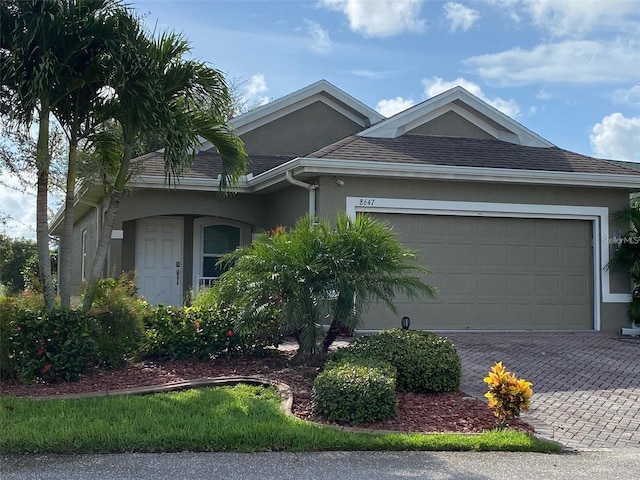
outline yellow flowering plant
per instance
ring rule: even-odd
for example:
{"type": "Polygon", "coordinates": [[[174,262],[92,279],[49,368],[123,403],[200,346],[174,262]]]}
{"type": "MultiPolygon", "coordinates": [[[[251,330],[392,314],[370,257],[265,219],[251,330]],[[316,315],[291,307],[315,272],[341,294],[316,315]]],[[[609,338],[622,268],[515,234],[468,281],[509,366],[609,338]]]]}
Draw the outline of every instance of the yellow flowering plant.
{"type": "Polygon", "coordinates": [[[509,421],[520,416],[521,411],[528,411],[529,409],[533,392],[532,388],[532,383],[523,379],[519,379],[513,374],[507,371],[501,362],[497,362],[491,369],[487,377],[484,378],[484,382],[488,384],[489,390],[484,395],[488,400],[488,406],[494,413],[498,420],[498,427],[501,428],[507,426],[509,421]]]}

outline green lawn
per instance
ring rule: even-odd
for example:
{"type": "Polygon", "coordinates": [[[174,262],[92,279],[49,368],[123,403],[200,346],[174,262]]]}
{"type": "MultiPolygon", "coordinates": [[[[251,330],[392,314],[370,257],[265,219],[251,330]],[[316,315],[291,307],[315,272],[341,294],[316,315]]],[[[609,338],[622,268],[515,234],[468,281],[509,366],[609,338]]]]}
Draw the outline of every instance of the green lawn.
{"type": "Polygon", "coordinates": [[[560,448],[555,444],[512,431],[496,431],[478,435],[440,434],[384,434],[350,433],[311,424],[286,415],[279,410],[280,397],[276,389],[242,385],[230,387],[208,388],[142,396],[121,396],[66,400],[33,400],[10,397],[0,397],[0,453],[30,453],[34,452],[81,453],[193,451],[223,451],[244,452],[267,451],[381,450],[489,450],[559,452],[560,448]]]}

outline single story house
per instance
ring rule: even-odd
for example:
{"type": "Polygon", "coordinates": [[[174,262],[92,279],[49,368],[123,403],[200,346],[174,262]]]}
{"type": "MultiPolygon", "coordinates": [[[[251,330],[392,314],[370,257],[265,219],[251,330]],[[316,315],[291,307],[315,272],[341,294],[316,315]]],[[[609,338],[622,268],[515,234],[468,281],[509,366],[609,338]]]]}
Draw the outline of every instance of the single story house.
{"type": "MultiPolygon", "coordinates": [[[[631,289],[629,276],[605,268],[616,246],[609,240],[626,226],[614,224],[612,213],[629,205],[630,194],[640,190],[640,172],[621,163],[581,155],[556,146],[458,86],[387,119],[327,81],[323,80],[230,120],[250,156],[250,167],[232,197],[218,195],[220,160],[212,144],[202,144],[189,171],[172,187],[166,187],[161,152],[154,152],[141,157],[142,172],[131,180],[132,192],[121,201],[105,274],[136,271],[140,293],[153,303],[181,305],[189,291],[211,283],[221,273],[215,264],[219,257],[240,245],[249,244],[256,233],[282,225],[291,225],[308,211],[330,219],[341,209],[353,216],[365,212],[390,223],[405,246],[417,251],[421,262],[433,272],[426,280],[440,290],[438,298],[398,299],[399,316],[392,316],[384,307],[372,304],[364,318],[364,329],[380,329],[398,325],[401,316],[410,316],[412,328],[434,330],[504,330],[568,331],[591,330],[615,331],[630,324],[626,311],[631,289]]],[[[75,293],[80,292],[95,250],[97,233],[105,207],[101,185],[83,185],[76,194],[73,277],[75,293]]],[[[63,212],[58,212],[51,225],[52,235],[60,234],[63,212]]]]}

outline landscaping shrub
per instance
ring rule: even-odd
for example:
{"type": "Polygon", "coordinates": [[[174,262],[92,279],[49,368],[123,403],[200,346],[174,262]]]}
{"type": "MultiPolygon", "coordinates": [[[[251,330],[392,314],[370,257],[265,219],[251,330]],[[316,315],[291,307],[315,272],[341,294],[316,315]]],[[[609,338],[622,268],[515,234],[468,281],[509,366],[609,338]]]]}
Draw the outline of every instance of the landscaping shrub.
{"type": "Polygon", "coordinates": [[[356,339],[348,346],[337,351],[333,356],[334,360],[354,358],[372,358],[386,361],[397,369],[397,390],[403,392],[439,392],[454,391],[459,387],[461,378],[461,361],[453,344],[447,339],[433,333],[413,330],[391,329],[356,339]]]}
{"type": "Polygon", "coordinates": [[[80,312],[64,310],[45,310],[15,309],[9,318],[3,314],[3,349],[8,348],[2,356],[7,365],[7,373],[12,374],[23,381],[42,380],[48,382],[77,380],[81,373],[98,359],[98,347],[95,339],[98,329],[95,321],[85,316],[80,312]]]}
{"type": "Polygon", "coordinates": [[[183,308],[158,306],[146,320],[146,343],[144,349],[147,356],[156,358],[180,360],[191,358],[206,360],[222,354],[234,354],[260,353],[265,347],[278,344],[279,331],[274,323],[255,324],[253,329],[246,326],[236,329],[238,313],[231,308],[221,309],[222,308],[196,306],[183,308]]]}
{"type": "Polygon", "coordinates": [[[97,281],[92,313],[100,328],[96,339],[100,353],[100,361],[109,368],[116,368],[128,359],[134,359],[139,355],[139,351],[143,344],[145,336],[144,327],[144,318],[151,313],[152,307],[137,294],[137,286],[135,280],[128,276],[123,276],[119,278],[104,278],[97,281]]]}
{"type": "Polygon", "coordinates": [[[515,375],[507,371],[501,362],[497,362],[492,368],[487,377],[484,378],[484,382],[488,384],[489,388],[488,392],[484,395],[488,400],[488,405],[493,411],[498,420],[498,427],[505,427],[509,421],[520,416],[521,411],[528,411],[530,405],[533,392],[531,388],[532,384],[524,379],[517,379],[515,375]]]}
{"type": "Polygon", "coordinates": [[[13,320],[15,318],[17,309],[14,297],[3,298],[0,298],[0,379],[6,380],[17,377],[17,365],[13,358],[13,347],[12,347],[16,326],[13,320]]]}
{"type": "Polygon", "coordinates": [[[370,422],[393,418],[397,415],[397,406],[395,393],[396,379],[396,369],[387,363],[370,359],[351,359],[336,363],[329,364],[325,370],[317,376],[314,382],[312,394],[313,413],[324,417],[331,421],[346,422],[354,425],[365,422],[370,422]]]}

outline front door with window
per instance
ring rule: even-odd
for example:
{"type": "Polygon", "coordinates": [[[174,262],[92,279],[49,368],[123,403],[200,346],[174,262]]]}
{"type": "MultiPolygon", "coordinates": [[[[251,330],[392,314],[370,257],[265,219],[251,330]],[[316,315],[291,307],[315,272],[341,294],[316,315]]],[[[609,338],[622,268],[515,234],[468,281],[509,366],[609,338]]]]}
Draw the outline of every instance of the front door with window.
{"type": "Polygon", "coordinates": [[[183,264],[182,253],[182,237],[183,223],[181,218],[171,217],[151,217],[138,220],[136,244],[136,267],[138,278],[139,293],[145,297],[151,304],[182,305],[183,264]]]}

